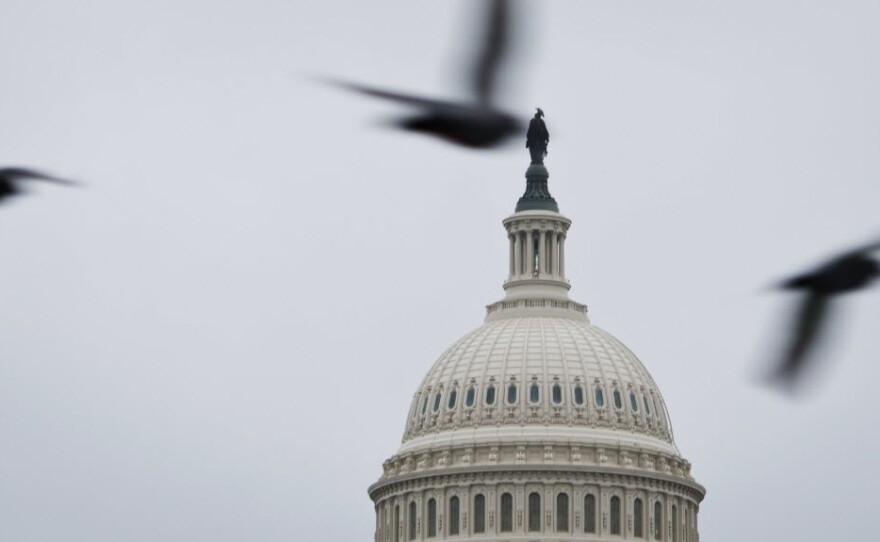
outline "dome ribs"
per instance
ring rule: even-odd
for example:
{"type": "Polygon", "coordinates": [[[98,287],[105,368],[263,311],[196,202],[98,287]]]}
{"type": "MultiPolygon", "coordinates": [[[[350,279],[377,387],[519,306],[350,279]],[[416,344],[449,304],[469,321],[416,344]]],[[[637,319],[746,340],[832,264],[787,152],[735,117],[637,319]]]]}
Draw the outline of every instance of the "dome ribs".
{"type": "Polygon", "coordinates": [[[488,322],[465,336],[449,348],[432,366],[412,404],[403,438],[404,442],[434,434],[445,439],[458,439],[457,431],[476,431],[493,425],[508,433],[517,426],[568,427],[577,432],[605,428],[657,438],[673,445],[665,404],[650,374],[638,358],[617,339],[586,321],[544,315],[505,318],[488,322]],[[485,406],[486,391],[491,379],[494,383],[496,398],[493,407],[485,406]],[[583,387],[584,404],[575,408],[573,391],[577,381],[583,387]],[[516,404],[507,403],[507,387],[513,378],[517,387],[516,404]],[[538,404],[530,402],[530,384],[539,384],[540,395],[538,404]],[[595,399],[596,384],[604,391],[604,406],[597,409],[595,399]],[[561,386],[561,404],[552,403],[552,390],[555,383],[561,386]],[[467,390],[474,385],[474,402],[472,407],[465,407],[467,390]],[[449,408],[449,394],[453,387],[458,391],[453,407],[449,408]],[[616,409],[613,394],[615,389],[619,390],[621,407],[616,409]],[[438,410],[432,411],[439,390],[442,394],[438,410]],[[630,392],[635,394],[637,408],[633,410],[630,392]],[[428,402],[427,413],[422,417],[425,398],[428,402]],[[651,406],[644,409],[645,398],[651,406]]]}
{"type": "MultiPolygon", "coordinates": [[[[565,349],[563,345],[563,341],[560,335],[559,326],[551,321],[553,331],[556,338],[556,342],[559,346],[559,353],[562,369],[562,379],[563,397],[562,408],[565,414],[565,418],[569,418],[569,426],[572,423],[574,416],[572,391],[574,383],[574,378],[572,378],[569,371],[568,362],[565,355],[565,349]]],[[[553,377],[548,371],[548,377],[553,377]]]]}

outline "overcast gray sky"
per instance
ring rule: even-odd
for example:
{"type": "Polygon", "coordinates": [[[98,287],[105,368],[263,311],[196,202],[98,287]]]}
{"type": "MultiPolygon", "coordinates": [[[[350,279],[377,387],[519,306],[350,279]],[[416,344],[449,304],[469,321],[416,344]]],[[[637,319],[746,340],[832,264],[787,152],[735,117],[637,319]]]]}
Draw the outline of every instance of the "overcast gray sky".
{"type": "MultiPolygon", "coordinates": [[[[0,22],[0,165],[32,165],[85,181],[88,188],[34,187],[39,194],[0,205],[0,539],[7,541],[372,540],[374,520],[366,489],[399,444],[412,393],[442,349],[482,322],[484,305],[501,298],[508,244],[499,221],[513,211],[529,158],[520,141],[494,153],[477,153],[381,128],[381,120],[399,109],[315,84],[309,77],[323,74],[444,97],[461,95],[460,61],[479,22],[468,2],[250,0],[133,2],[4,0],[0,22]]],[[[880,291],[853,296],[813,393],[795,402],[754,383],[791,299],[765,289],[775,280],[880,233],[879,4],[869,1],[751,0],[727,1],[562,1],[525,3],[516,67],[505,74],[504,106],[526,115],[541,105],[551,132],[550,185],[563,213],[573,220],[566,251],[573,298],[589,305],[592,322],[620,338],[643,360],[665,395],[679,447],[708,493],[699,514],[703,540],[863,540],[876,531],[877,485],[880,291]]]]}

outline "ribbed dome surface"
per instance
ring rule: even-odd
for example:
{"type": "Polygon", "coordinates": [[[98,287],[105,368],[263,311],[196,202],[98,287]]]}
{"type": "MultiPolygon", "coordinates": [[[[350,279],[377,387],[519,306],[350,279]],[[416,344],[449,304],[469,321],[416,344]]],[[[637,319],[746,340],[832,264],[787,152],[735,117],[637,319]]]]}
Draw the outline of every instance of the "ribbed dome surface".
{"type": "MultiPolygon", "coordinates": [[[[445,433],[474,433],[475,429],[494,426],[549,427],[567,428],[566,439],[591,441],[598,429],[623,432],[672,444],[671,430],[662,398],[653,380],[637,357],[614,337],[583,319],[553,317],[539,314],[532,316],[507,317],[488,322],[457,341],[434,363],[414,397],[403,438],[404,442],[434,435],[433,440],[445,433]]],[[[454,435],[443,435],[445,441],[460,440],[454,435]]]]}

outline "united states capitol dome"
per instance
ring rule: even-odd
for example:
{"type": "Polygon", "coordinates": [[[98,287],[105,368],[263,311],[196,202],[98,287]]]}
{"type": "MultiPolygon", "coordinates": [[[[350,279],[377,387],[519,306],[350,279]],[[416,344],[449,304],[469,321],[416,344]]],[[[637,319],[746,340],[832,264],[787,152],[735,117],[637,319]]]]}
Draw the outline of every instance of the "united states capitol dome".
{"type": "Polygon", "coordinates": [[[533,161],[526,172],[527,188],[514,213],[503,221],[509,244],[509,271],[503,299],[487,307],[486,322],[451,345],[435,362],[414,394],[399,451],[384,462],[382,476],[369,490],[377,511],[376,542],[427,540],[652,540],[688,542],[698,541],[697,514],[706,490],[692,478],[690,464],[675,447],[669,416],[658,387],[641,361],[621,341],[589,322],[586,306],[568,298],[570,286],[565,274],[565,242],[571,222],[561,214],[547,187],[549,175],[543,163],[533,161]]]}

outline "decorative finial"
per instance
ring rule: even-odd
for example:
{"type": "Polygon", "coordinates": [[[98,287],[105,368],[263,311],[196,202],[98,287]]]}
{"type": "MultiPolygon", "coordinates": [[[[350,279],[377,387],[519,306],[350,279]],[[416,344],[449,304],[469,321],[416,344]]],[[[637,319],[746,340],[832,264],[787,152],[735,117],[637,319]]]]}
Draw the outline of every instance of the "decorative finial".
{"type": "Polygon", "coordinates": [[[536,112],[534,117],[530,122],[527,134],[526,146],[529,150],[532,164],[543,164],[543,159],[548,153],[547,148],[549,141],[549,133],[545,123],[542,118],[545,115],[541,108],[536,108],[536,112]]]}

